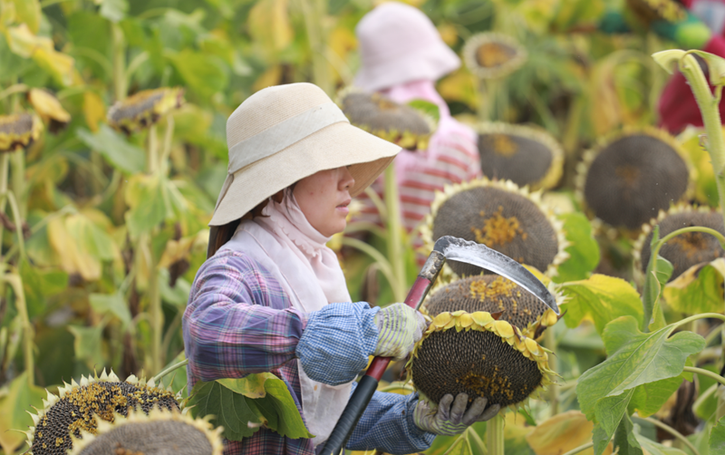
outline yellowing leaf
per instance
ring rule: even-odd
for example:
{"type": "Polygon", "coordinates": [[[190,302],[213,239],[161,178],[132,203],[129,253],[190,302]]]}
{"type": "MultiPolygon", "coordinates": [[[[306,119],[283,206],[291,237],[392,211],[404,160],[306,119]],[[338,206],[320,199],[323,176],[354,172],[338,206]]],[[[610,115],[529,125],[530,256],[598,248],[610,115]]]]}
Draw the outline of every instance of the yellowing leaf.
{"type": "Polygon", "coordinates": [[[42,68],[52,76],[60,84],[66,86],[73,84],[75,75],[74,68],[74,59],[68,55],[58,52],[54,49],[52,40],[48,38],[36,36],[25,23],[18,26],[9,28],[7,32],[7,36],[8,44],[12,52],[24,58],[31,58],[42,68]]]}
{"type": "Polygon", "coordinates": [[[348,53],[357,47],[357,40],[355,34],[349,27],[339,26],[330,33],[329,44],[330,48],[339,56],[344,59],[348,53]]]}
{"type": "Polygon", "coordinates": [[[699,264],[689,268],[683,273],[664,287],[663,294],[668,306],[676,311],[688,314],[693,314],[711,312],[722,313],[725,309],[723,301],[723,285],[725,281],[725,259],[719,258],[707,264],[699,264]]]}
{"type": "Polygon", "coordinates": [[[50,243],[58,258],[62,269],[69,274],[79,274],[85,279],[90,281],[99,279],[101,272],[100,261],[89,255],[82,255],[65,225],[65,220],[61,218],[54,218],[48,225],[47,229],[50,243]]]}
{"type": "MultiPolygon", "coordinates": [[[[591,441],[593,427],[593,423],[587,420],[583,413],[579,411],[572,410],[557,415],[537,425],[534,430],[525,438],[536,455],[560,455],[574,449],[591,441]]],[[[593,449],[589,448],[579,453],[586,455],[593,455],[593,449]]],[[[612,454],[612,448],[611,443],[604,452],[604,455],[612,454]]]]}
{"type": "Polygon", "coordinates": [[[86,123],[91,131],[95,133],[99,128],[99,123],[106,118],[106,108],[100,96],[94,92],[90,91],[84,92],[83,105],[83,111],[86,123]]]}
{"type": "Polygon", "coordinates": [[[217,380],[218,383],[235,392],[250,398],[262,398],[266,396],[265,383],[267,379],[278,379],[273,373],[259,373],[257,374],[251,374],[240,379],[234,379],[230,378],[217,380]]]}
{"type": "Polygon", "coordinates": [[[478,106],[479,100],[477,94],[476,81],[473,75],[463,69],[459,69],[446,77],[439,82],[437,88],[442,97],[448,101],[459,101],[464,103],[475,110],[478,106]]]}
{"type": "Polygon", "coordinates": [[[15,430],[25,430],[33,425],[32,417],[25,411],[33,412],[33,406],[42,410],[42,402],[47,393],[41,388],[28,383],[27,371],[22,373],[13,379],[6,394],[0,400],[0,445],[5,453],[11,454],[24,443],[25,435],[15,430]]]}
{"type": "Polygon", "coordinates": [[[274,65],[261,74],[254,83],[251,89],[256,92],[264,88],[278,84],[281,78],[282,74],[282,69],[281,65],[274,65]]]}
{"type": "Polygon", "coordinates": [[[70,114],[64,109],[56,97],[45,90],[34,88],[28,92],[28,99],[36,113],[45,121],[54,120],[61,123],[68,123],[71,118],[70,114]]]}
{"type": "Polygon", "coordinates": [[[249,31],[255,41],[259,42],[269,53],[279,51],[285,48],[291,43],[293,36],[293,31],[291,27],[288,12],[288,4],[287,0],[259,0],[251,10],[248,17],[248,22],[249,31]]]}
{"type": "Polygon", "coordinates": [[[39,0],[8,0],[0,2],[0,9],[8,8],[14,5],[15,19],[16,22],[26,24],[33,33],[37,33],[40,27],[41,17],[41,8],[39,0]]]}
{"type": "Polygon", "coordinates": [[[188,257],[195,240],[195,237],[187,237],[179,240],[169,240],[166,245],[166,247],[159,263],[159,267],[168,267],[173,263],[188,257]]]}

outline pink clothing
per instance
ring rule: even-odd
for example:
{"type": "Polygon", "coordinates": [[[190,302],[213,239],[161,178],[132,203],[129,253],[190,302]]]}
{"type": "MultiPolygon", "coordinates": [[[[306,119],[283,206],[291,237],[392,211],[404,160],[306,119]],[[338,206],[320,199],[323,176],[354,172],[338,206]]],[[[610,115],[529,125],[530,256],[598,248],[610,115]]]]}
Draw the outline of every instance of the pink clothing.
{"type": "MultiPolygon", "coordinates": [[[[467,181],[481,176],[480,156],[478,151],[475,131],[452,118],[445,102],[436,91],[432,81],[421,80],[395,86],[381,92],[400,104],[415,99],[422,99],[434,103],[439,107],[440,117],[437,128],[430,140],[428,150],[401,151],[393,161],[396,171],[404,227],[408,233],[412,232],[430,211],[430,207],[436,191],[441,191],[445,185],[467,181]]],[[[370,199],[363,193],[356,198],[364,204],[364,209],[357,219],[380,224],[378,211],[370,199]]],[[[383,181],[381,176],[371,187],[382,197],[383,189],[383,181]]],[[[415,247],[422,245],[419,235],[412,240],[415,247]]]]}

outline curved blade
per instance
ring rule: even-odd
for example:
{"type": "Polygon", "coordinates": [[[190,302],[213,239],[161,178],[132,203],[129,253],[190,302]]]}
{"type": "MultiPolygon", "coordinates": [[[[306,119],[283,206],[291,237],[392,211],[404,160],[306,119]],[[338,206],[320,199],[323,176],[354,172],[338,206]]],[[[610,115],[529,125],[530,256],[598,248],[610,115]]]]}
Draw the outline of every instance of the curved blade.
{"type": "Polygon", "coordinates": [[[519,263],[507,256],[482,244],[451,236],[444,236],[435,241],[434,250],[443,254],[447,261],[457,261],[473,265],[491,271],[512,281],[525,289],[541,300],[545,304],[551,308],[558,316],[560,312],[554,297],[542,282],[537,279],[533,274],[519,263]]]}

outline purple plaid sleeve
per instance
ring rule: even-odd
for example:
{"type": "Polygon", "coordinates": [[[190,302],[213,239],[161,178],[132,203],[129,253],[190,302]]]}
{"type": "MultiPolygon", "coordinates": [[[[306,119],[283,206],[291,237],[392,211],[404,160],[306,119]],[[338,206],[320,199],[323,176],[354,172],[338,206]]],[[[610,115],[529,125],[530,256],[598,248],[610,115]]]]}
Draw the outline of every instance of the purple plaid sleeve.
{"type": "Polygon", "coordinates": [[[188,366],[189,376],[194,383],[198,380],[209,381],[222,378],[239,378],[250,373],[267,372],[275,370],[294,358],[296,346],[307,322],[306,314],[290,308],[288,297],[277,281],[269,278],[268,273],[242,253],[228,251],[218,254],[206,261],[198,272],[190,293],[189,301],[183,319],[183,332],[186,354],[190,361],[188,366]]]}

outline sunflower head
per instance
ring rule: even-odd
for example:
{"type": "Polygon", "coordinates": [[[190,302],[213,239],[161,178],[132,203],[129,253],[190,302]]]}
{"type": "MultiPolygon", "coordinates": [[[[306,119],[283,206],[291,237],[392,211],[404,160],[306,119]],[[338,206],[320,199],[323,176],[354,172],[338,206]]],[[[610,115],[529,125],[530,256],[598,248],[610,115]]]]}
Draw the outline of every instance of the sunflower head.
{"type": "Polygon", "coordinates": [[[483,175],[491,179],[510,180],[519,186],[529,186],[531,190],[551,188],[556,185],[563,172],[564,155],[563,150],[556,140],[546,132],[526,126],[495,122],[495,123],[479,123],[476,128],[478,135],[478,144],[483,175]]]}
{"type": "Polygon", "coordinates": [[[524,47],[511,37],[503,34],[492,32],[485,32],[471,36],[466,42],[462,52],[468,69],[482,79],[491,79],[505,77],[518,69],[527,61],[528,54],[524,47]]]}
{"type": "MultiPolygon", "coordinates": [[[[541,201],[540,193],[530,193],[525,189],[521,189],[511,182],[492,181],[484,178],[445,187],[444,192],[438,192],[431,207],[431,212],[425,219],[420,231],[424,246],[429,253],[437,239],[445,235],[449,235],[483,244],[506,255],[519,262],[535,267],[551,276],[556,274],[556,268],[569,255],[564,251],[567,245],[562,225],[541,201]]],[[[483,271],[477,267],[452,261],[444,266],[444,270],[449,270],[459,276],[478,275],[483,271]]]]}
{"type": "Polygon", "coordinates": [[[72,446],[72,436],[79,438],[82,431],[96,434],[97,419],[112,422],[117,414],[127,416],[129,409],[138,408],[146,414],[155,408],[170,410],[179,410],[179,403],[173,392],[155,387],[153,381],[144,381],[132,376],[121,382],[113,372],[109,375],[104,371],[100,377],[82,377],[79,384],[75,380],[59,389],[59,396],[49,392],[43,408],[36,414],[31,414],[35,425],[26,432],[30,448],[28,452],[33,455],[65,455],[72,446]]]}
{"type": "Polygon", "coordinates": [[[81,438],[73,437],[73,449],[70,455],[94,455],[122,453],[126,455],[172,453],[180,455],[223,455],[223,445],[221,436],[222,428],[214,429],[207,419],[196,419],[176,411],[163,411],[159,409],[153,409],[148,414],[136,411],[130,411],[127,417],[117,413],[111,421],[101,420],[94,433],[84,431],[81,438]]]}
{"type": "Polygon", "coordinates": [[[181,88],[165,88],[141,91],[126,99],[115,103],[109,110],[107,115],[109,124],[114,128],[127,134],[148,128],[168,113],[182,106],[184,102],[183,96],[184,92],[181,88]]]}
{"type": "MultiPolygon", "coordinates": [[[[645,225],[639,238],[634,244],[634,271],[638,282],[643,283],[647,266],[651,257],[651,249],[650,245],[653,235],[654,227],[658,226],[660,239],[676,230],[687,227],[698,226],[708,227],[725,235],[725,227],[722,214],[718,211],[706,207],[698,208],[688,205],[678,205],[666,211],[661,211],[658,217],[645,225]]],[[[717,258],[725,257],[725,252],[716,238],[709,234],[701,232],[688,232],[674,237],[661,247],[659,254],[673,264],[673,272],[670,281],[675,279],[692,266],[703,263],[708,263],[717,258]]]]}
{"type": "Polygon", "coordinates": [[[11,152],[28,147],[34,141],[38,139],[43,129],[42,121],[35,115],[25,113],[0,116],[0,153],[5,152],[11,152]]]}
{"type": "Polygon", "coordinates": [[[625,0],[628,6],[638,20],[645,25],[648,25],[655,21],[665,21],[671,23],[681,22],[687,18],[687,12],[685,8],[675,0],[625,0]]]}
{"type": "Polygon", "coordinates": [[[604,139],[594,148],[585,153],[583,162],[578,165],[576,178],[577,196],[589,215],[612,227],[636,232],[661,210],[665,210],[685,197],[690,189],[691,180],[691,168],[686,158],[686,154],[672,136],[662,130],[651,128],[638,129],[628,129],[604,139]]]}
{"type": "Polygon", "coordinates": [[[411,150],[422,150],[427,149],[429,140],[434,128],[434,122],[419,111],[409,106],[398,103],[383,95],[376,93],[371,94],[353,90],[342,91],[339,97],[339,105],[352,124],[372,134],[411,150]]]}

